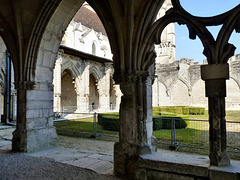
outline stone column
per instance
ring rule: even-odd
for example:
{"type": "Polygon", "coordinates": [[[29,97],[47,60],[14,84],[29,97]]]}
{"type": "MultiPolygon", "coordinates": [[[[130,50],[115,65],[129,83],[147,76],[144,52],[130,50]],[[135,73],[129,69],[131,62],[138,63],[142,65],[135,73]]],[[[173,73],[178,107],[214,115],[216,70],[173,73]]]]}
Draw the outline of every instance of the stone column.
{"type": "Polygon", "coordinates": [[[85,66],[84,71],[82,75],[84,84],[83,90],[84,88],[84,96],[86,103],[86,109],[87,111],[91,110],[89,108],[90,106],[89,101],[89,97],[90,91],[89,93],[90,88],[89,90],[90,80],[90,62],[88,61],[86,61],[84,62],[85,66]]]}
{"type": "Polygon", "coordinates": [[[120,107],[120,105],[122,93],[120,89],[120,86],[116,84],[114,86],[116,87],[114,87],[116,91],[116,105],[115,110],[119,111],[120,107]]]}
{"type": "Polygon", "coordinates": [[[110,111],[110,100],[109,93],[106,93],[109,91],[105,92],[100,92],[99,90],[99,109],[97,109],[101,112],[105,112],[110,111]]]}
{"type": "Polygon", "coordinates": [[[77,111],[75,112],[79,113],[83,113],[88,111],[89,104],[88,99],[89,98],[83,95],[85,94],[81,93],[79,94],[77,94],[77,111]]]}
{"type": "MultiPolygon", "coordinates": [[[[140,154],[151,153],[151,147],[152,125],[152,80],[148,72],[139,72],[135,74],[125,74],[125,77],[121,79],[120,85],[123,95],[121,99],[120,110],[120,125],[119,142],[116,143],[114,147],[114,170],[116,174],[131,174],[132,170],[131,168],[131,164],[134,163],[136,159],[140,154]]],[[[119,82],[116,77],[114,81],[119,82]]]]}
{"type": "Polygon", "coordinates": [[[206,97],[208,97],[209,120],[210,127],[209,131],[210,139],[209,137],[210,145],[210,152],[209,156],[211,165],[219,166],[230,165],[230,160],[228,155],[226,152],[226,140],[227,142],[226,135],[225,103],[226,91],[226,79],[229,79],[229,67],[227,63],[223,64],[219,64],[203,65],[201,67],[201,77],[205,82],[206,93],[206,97]]]}
{"type": "Polygon", "coordinates": [[[25,82],[20,82],[17,88],[17,127],[13,134],[12,147],[13,151],[24,152],[33,152],[47,147],[57,145],[58,141],[56,130],[53,124],[53,93],[52,84],[48,83],[39,83],[24,81],[25,82]]]}
{"type": "Polygon", "coordinates": [[[54,112],[58,112],[58,113],[62,112],[61,105],[61,70],[62,62],[62,58],[60,54],[60,52],[58,55],[58,59],[56,61],[54,71],[54,76],[53,80],[54,84],[54,112]]]}
{"type": "Polygon", "coordinates": [[[109,92],[110,88],[110,76],[112,63],[105,63],[105,69],[104,73],[105,71],[104,77],[100,80],[102,85],[101,84],[101,88],[99,88],[99,103],[100,111],[107,112],[105,111],[110,111],[110,90],[109,92]]]}

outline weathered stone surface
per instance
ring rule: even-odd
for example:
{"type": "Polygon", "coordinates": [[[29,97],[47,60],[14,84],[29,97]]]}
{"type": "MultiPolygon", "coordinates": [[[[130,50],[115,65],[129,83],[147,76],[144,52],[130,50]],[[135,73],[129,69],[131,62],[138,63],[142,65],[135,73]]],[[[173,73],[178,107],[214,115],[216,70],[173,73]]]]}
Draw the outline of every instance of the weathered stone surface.
{"type": "Polygon", "coordinates": [[[32,152],[49,147],[50,147],[58,145],[58,138],[57,136],[55,127],[44,127],[46,128],[28,130],[27,133],[27,137],[26,141],[27,145],[26,152],[32,152]]]}
{"type": "Polygon", "coordinates": [[[195,178],[190,176],[186,176],[178,174],[174,174],[162,172],[150,171],[148,171],[146,177],[147,180],[155,180],[159,179],[166,180],[194,180],[195,178]]]}
{"type": "Polygon", "coordinates": [[[159,153],[155,153],[148,155],[144,155],[140,156],[140,157],[136,163],[136,170],[135,176],[139,179],[143,180],[148,179],[185,179],[195,179],[200,180],[204,179],[219,180],[231,179],[236,180],[240,179],[240,161],[232,161],[231,165],[229,166],[218,167],[214,166],[209,166],[209,161],[206,156],[188,155],[182,153],[164,152],[159,153]]]}
{"type": "Polygon", "coordinates": [[[231,165],[223,167],[221,167],[211,166],[209,172],[209,176],[211,180],[227,180],[225,179],[234,180],[240,180],[240,162],[238,161],[231,161],[231,165]]]}
{"type": "Polygon", "coordinates": [[[155,152],[149,155],[141,155],[136,164],[136,166],[142,168],[151,169],[157,171],[172,173],[176,173],[184,175],[188,175],[202,177],[208,177],[208,173],[209,161],[207,157],[203,156],[197,156],[181,154],[171,153],[155,152]]]}
{"type": "Polygon", "coordinates": [[[229,79],[229,65],[226,63],[222,64],[216,64],[202,65],[201,68],[201,77],[203,80],[218,79],[229,79]]]}

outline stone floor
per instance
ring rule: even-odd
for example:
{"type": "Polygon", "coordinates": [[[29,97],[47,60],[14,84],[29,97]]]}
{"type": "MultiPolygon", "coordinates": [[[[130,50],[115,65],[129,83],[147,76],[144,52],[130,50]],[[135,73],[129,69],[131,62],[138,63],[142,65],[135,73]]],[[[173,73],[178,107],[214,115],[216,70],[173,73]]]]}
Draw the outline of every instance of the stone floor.
{"type": "MultiPolygon", "coordinates": [[[[26,153],[24,154],[26,158],[32,157],[42,159],[40,158],[44,158],[57,163],[65,164],[73,166],[79,168],[96,172],[97,174],[108,175],[105,177],[110,177],[113,179],[118,179],[113,176],[113,151],[112,153],[113,142],[108,142],[100,141],[100,142],[93,139],[69,138],[65,137],[61,138],[60,136],[60,141],[62,141],[58,147],[47,149],[38,152],[32,153],[26,153]],[[76,148],[73,148],[74,144],[76,145],[76,148]],[[82,148],[77,147],[80,144],[82,148]],[[96,148],[94,150],[91,146],[96,148]],[[61,146],[64,145],[65,147],[61,146]]],[[[12,133],[14,129],[13,127],[0,126],[0,159],[5,155],[10,155],[11,145],[12,133]]],[[[1,173],[1,166],[0,171],[1,173]]],[[[12,158],[7,158],[10,159],[12,158]]]]}

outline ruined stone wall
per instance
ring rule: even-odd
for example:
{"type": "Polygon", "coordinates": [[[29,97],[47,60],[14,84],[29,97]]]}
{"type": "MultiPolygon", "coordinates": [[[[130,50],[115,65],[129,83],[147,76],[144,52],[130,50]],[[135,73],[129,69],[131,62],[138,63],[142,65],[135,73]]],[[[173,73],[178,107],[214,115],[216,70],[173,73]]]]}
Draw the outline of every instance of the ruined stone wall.
{"type": "MultiPolygon", "coordinates": [[[[156,78],[153,87],[153,106],[190,106],[203,107],[207,108],[207,99],[205,96],[205,84],[200,75],[200,64],[196,63],[192,60],[188,59],[181,59],[180,61],[176,61],[172,63],[168,64],[156,64],[156,78]]],[[[238,110],[240,107],[240,80],[239,82],[240,74],[240,56],[237,55],[229,59],[230,67],[230,78],[227,82],[227,87],[226,108],[229,110],[238,110]]]]}

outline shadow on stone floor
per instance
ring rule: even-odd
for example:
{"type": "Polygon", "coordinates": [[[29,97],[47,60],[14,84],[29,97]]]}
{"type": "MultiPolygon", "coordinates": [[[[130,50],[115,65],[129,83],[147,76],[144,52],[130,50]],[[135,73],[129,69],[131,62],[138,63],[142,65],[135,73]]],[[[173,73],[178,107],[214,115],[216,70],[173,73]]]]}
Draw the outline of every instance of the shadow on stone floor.
{"type": "Polygon", "coordinates": [[[32,153],[11,153],[11,134],[15,128],[0,128],[0,163],[1,165],[0,170],[1,178],[4,179],[64,179],[95,179],[93,178],[102,179],[120,179],[113,175],[113,156],[112,154],[113,142],[100,142],[93,139],[70,138],[66,137],[59,137],[60,141],[60,146],[43,150],[38,152],[32,153]]]}

